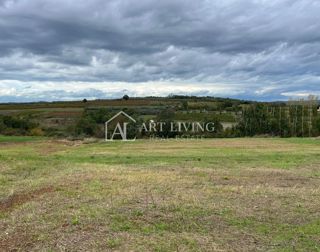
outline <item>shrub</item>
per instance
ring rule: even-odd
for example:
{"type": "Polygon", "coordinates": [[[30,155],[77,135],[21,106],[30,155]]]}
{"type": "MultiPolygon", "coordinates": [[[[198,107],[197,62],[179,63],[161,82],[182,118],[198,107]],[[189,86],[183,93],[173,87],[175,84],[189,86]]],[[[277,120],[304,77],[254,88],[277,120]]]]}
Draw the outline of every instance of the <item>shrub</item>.
{"type": "Polygon", "coordinates": [[[9,116],[0,116],[0,133],[6,135],[26,135],[31,132],[30,131],[38,126],[39,125],[35,123],[28,119],[23,118],[19,117],[9,116]]]}
{"type": "Polygon", "coordinates": [[[43,136],[44,135],[44,131],[40,128],[36,127],[38,128],[34,128],[30,130],[30,135],[35,136],[43,136]]]}

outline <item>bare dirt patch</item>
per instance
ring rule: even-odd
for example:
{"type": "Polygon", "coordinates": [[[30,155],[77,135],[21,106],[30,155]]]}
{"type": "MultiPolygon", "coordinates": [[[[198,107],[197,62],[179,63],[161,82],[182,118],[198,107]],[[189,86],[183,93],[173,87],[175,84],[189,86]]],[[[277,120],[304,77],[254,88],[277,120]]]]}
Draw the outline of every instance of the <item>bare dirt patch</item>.
{"type": "Polygon", "coordinates": [[[48,193],[55,191],[54,187],[50,186],[49,187],[45,187],[26,193],[15,193],[6,198],[0,200],[0,211],[5,212],[9,211],[17,206],[21,205],[25,203],[36,199],[42,195],[48,193]]]}
{"type": "Polygon", "coordinates": [[[21,227],[17,227],[15,230],[14,234],[6,235],[0,238],[0,251],[12,251],[10,252],[17,251],[29,251],[33,248],[34,244],[34,240],[32,236],[28,231],[21,227]]]}

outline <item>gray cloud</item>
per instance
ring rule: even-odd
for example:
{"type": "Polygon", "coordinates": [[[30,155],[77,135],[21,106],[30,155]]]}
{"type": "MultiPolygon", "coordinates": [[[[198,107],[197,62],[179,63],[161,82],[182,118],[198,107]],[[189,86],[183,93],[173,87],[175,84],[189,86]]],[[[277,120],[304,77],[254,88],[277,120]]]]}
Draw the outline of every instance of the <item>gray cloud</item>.
{"type": "Polygon", "coordinates": [[[209,1],[165,0],[161,1],[147,0],[136,1],[122,0],[94,0],[90,1],[78,0],[1,0],[0,5],[0,86],[2,90],[1,101],[17,100],[24,93],[23,99],[35,100],[26,88],[32,81],[42,87],[41,83],[55,83],[48,92],[43,88],[36,94],[47,101],[60,97],[76,99],[83,96],[100,98],[119,95],[123,90],[123,85],[117,90],[112,89],[112,82],[126,83],[130,92],[137,95],[167,94],[167,89],[172,91],[171,85],[177,84],[196,88],[196,94],[224,95],[243,98],[258,99],[284,99],[290,96],[319,92],[320,60],[320,17],[320,2],[313,0],[241,0],[209,1]],[[22,86],[16,89],[14,94],[5,80],[14,80],[22,86]],[[100,81],[110,88],[109,92],[95,87],[100,81]],[[148,83],[150,87],[142,93],[139,88],[141,83],[148,83]],[[65,83],[74,83],[73,92],[67,91],[65,83]],[[165,85],[155,86],[159,82],[168,84],[169,88],[165,85]],[[79,83],[86,83],[85,89],[79,83]],[[10,96],[3,94],[11,92],[10,96]],[[220,92],[224,88],[226,92],[220,92]]]}

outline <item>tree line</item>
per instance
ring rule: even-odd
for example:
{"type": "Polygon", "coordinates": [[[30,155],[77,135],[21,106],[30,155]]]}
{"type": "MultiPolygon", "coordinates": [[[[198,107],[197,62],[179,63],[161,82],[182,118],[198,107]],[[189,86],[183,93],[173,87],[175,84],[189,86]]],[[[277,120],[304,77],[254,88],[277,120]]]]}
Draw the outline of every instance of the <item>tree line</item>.
{"type": "Polygon", "coordinates": [[[320,132],[320,115],[318,107],[317,99],[310,96],[308,100],[290,101],[288,103],[272,104],[264,104],[262,103],[250,105],[244,108],[242,113],[242,117],[236,127],[233,128],[233,134],[237,136],[246,136],[265,135],[285,137],[306,137],[319,136],[320,132]]]}

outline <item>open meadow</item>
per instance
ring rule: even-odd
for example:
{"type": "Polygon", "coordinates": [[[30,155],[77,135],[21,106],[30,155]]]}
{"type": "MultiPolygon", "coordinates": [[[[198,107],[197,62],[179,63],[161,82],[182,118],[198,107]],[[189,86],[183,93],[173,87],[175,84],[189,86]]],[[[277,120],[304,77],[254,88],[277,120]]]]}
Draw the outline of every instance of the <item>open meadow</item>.
{"type": "Polygon", "coordinates": [[[148,140],[138,140],[134,142],[91,142],[59,140],[39,137],[0,137],[0,251],[320,251],[320,140],[315,138],[303,139],[260,138],[152,141],[148,140]]]}

